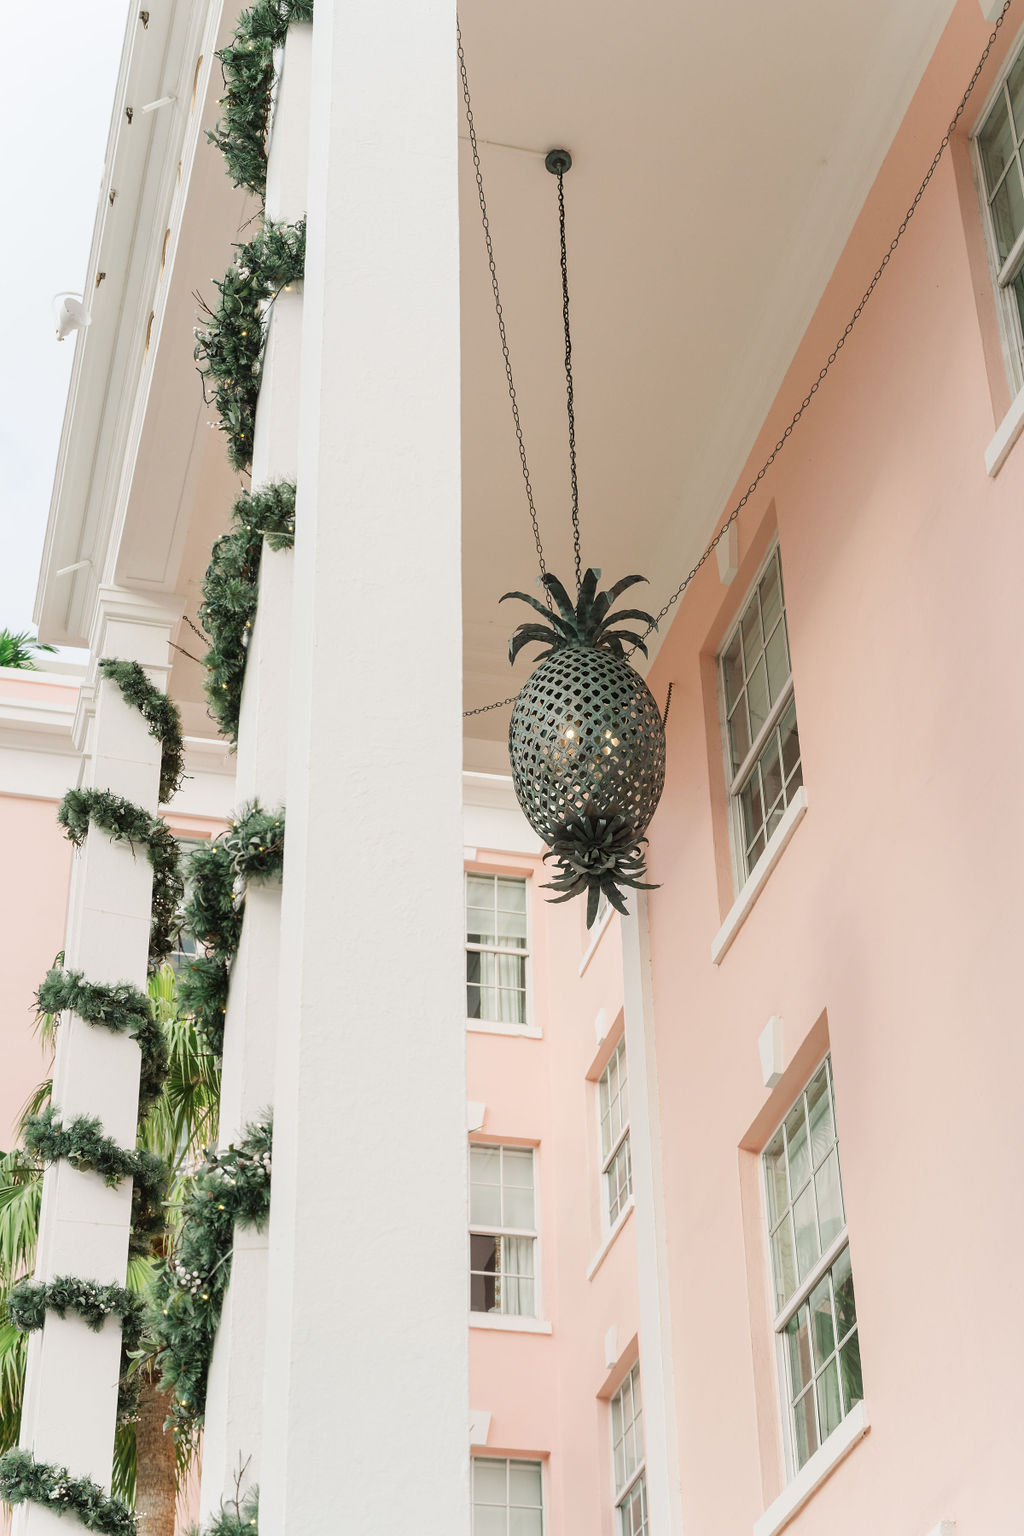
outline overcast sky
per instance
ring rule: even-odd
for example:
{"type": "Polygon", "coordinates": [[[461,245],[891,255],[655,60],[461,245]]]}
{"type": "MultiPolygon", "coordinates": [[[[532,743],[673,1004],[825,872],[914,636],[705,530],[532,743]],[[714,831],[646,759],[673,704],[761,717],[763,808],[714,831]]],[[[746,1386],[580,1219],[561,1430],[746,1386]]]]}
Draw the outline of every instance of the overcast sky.
{"type": "Polygon", "coordinates": [[[46,0],[46,4],[4,6],[5,82],[0,97],[0,143],[3,147],[4,236],[0,242],[0,292],[3,308],[0,360],[0,494],[3,498],[3,545],[0,560],[0,628],[33,629],[32,612],[75,340],[56,341],[51,300],[59,290],[82,291],[100,188],[104,154],[126,18],[131,7],[121,0],[46,0]]]}

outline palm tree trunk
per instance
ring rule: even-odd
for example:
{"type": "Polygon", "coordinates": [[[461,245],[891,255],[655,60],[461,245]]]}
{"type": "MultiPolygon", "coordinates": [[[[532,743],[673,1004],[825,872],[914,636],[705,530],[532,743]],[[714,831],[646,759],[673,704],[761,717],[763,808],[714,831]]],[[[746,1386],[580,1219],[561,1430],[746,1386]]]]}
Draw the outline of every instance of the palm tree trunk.
{"type": "Polygon", "coordinates": [[[170,1395],[161,1391],[144,1372],[140,1395],[138,1420],[136,1426],[136,1508],[139,1536],[174,1536],[176,1501],[176,1462],[173,1432],[163,1428],[171,1406],[170,1395]]]}

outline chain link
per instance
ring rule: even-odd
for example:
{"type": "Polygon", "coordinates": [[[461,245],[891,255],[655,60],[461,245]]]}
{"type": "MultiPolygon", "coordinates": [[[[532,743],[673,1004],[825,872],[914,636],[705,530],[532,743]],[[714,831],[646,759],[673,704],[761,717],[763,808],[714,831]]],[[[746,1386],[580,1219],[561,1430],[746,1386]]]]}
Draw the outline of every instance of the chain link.
{"type": "Polygon", "coordinates": [[[582,581],[582,570],[576,449],[573,381],[565,216],[564,172],[560,170],[557,177],[561,275],[563,304],[563,322],[565,346],[564,363],[565,370],[571,486],[571,511],[576,587],[579,594],[582,581]]]}
{"type": "MultiPolygon", "coordinates": [[[[968,84],[925,175],[890,244],[859,302],[823,366],[769,455],[746,490],[697,562],[667,601],[642,637],[646,639],[677,602],[736,520],[774,462],[817,393],[847,341],[896,250],[947,147],[986,64],[1012,2],[1006,0],[968,84]]],[[[636,646],[628,654],[635,654],[636,646]]]]}
{"type": "MultiPolygon", "coordinates": [[[[541,577],[545,577],[547,572],[528,464],[516,390],[514,382],[486,202],[478,143],[471,101],[467,69],[460,24],[456,19],[457,53],[471,150],[500,342],[527,500],[541,577]]],[[[552,598],[545,587],[545,597],[548,607],[552,609],[552,598]]]]}

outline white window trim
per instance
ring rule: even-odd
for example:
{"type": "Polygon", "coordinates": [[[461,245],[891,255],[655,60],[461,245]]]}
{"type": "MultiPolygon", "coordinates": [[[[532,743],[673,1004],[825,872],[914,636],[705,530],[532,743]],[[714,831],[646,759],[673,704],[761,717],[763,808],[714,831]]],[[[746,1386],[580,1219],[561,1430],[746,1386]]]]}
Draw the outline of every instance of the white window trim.
{"type": "Polygon", "coordinates": [[[542,1536],[547,1536],[548,1528],[548,1520],[547,1513],[549,1501],[548,1474],[548,1463],[546,1455],[542,1456],[535,1454],[513,1454],[501,1455],[490,1452],[484,1447],[480,1447],[475,1455],[471,1454],[470,1481],[470,1507],[471,1527],[474,1523],[474,1510],[472,1468],[472,1462],[478,1460],[503,1461],[507,1464],[514,1461],[531,1463],[539,1467],[541,1484],[541,1528],[542,1536]]]}
{"type": "Polygon", "coordinates": [[[986,469],[990,476],[997,472],[1024,425],[1024,406],[1020,411],[1015,429],[1007,423],[1024,390],[1024,330],[1012,296],[1007,295],[1007,288],[1024,264],[1024,231],[1018,238],[1006,259],[1000,263],[997,256],[997,246],[980,147],[980,131],[996,105],[1008,76],[1024,48],[1024,29],[1018,34],[970,130],[969,139],[971,166],[985,239],[986,255],[994,297],[1002,352],[1010,389],[1015,398],[986,454],[986,469]],[[1004,434],[1009,440],[1000,448],[996,442],[1004,434]]]}
{"type": "Polygon", "coordinates": [[[870,1426],[864,1400],[853,1407],[848,1415],[810,1458],[753,1525],[753,1536],[776,1536],[808,1501],[817,1489],[832,1473],[839,1464],[869,1431],[870,1426]]]}
{"type": "MultiPolygon", "coordinates": [[[[634,1202],[632,1159],[632,1145],[630,1145],[630,1191],[613,1220],[610,1215],[608,1175],[623,1145],[630,1140],[631,1114],[626,1117],[610,1147],[608,1154],[604,1154],[602,1142],[601,1111],[601,1084],[612,1063],[621,1051],[621,1065],[619,1071],[619,1100],[621,1108],[621,1082],[623,1070],[625,1074],[627,1098],[629,1094],[629,1066],[624,1033],[622,1033],[609,1053],[597,1080],[595,1100],[597,1112],[598,1154],[600,1165],[601,1199],[601,1225],[606,1238],[617,1229],[624,1213],[634,1202]]],[[[630,1110],[632,1101],[628,1099],[630,1110]]]]}
{"type": "Polygon", "coordinates": [[[542,1318],[526,1317],[504,1314],[469,1312],[469,1327],[494,1331],[504,1331],[550,1335],[553,1330],[551,1322],[542,1318]]]}
{"type": "Polygon", "coordinates": [[[807,811],[808,801],[806,787],[802,784],[791,800],[770,838],[763,854],[740,890],[731,909],[711,943],[711,959],[715,965],[720,965],[807,811]]]}
{"type": "MultiPolygon", "coordinates": [[[[722,658],[739,628],[745,611],[770,563],[778,555],[781,575],[781,559],[778,536],[776,534],[747,590],[736,606],[734,619],[716,653],[715,662],[723,760],[727,798],[729,835],[734,887],[738,893],[737,900],[768,856],[773,833],[760,857],[748,874],[745,868],[745,838],[739,792],[756,763],[759,755],[794,696],[792,652],[789,640],[788,603],[784,603],[787,647],[790,655],[790,677],[782,693],[772,705],[766,718],[737,770],[732,771],[728,727],[728,716],[722,658]]],[[[801,794],[799,788],[783,812],[783,822],[789,808],[801,794]]],[[[801,764],[804,758],[801,744],[801,764]]]]}
{"type": "Polygon", "coordinates": [[[468,1032],[492,1035],[519,1037],[533,1039],[543,1039],[542,1030],[537,1026],[532,1024],[517,1025],[513,1023],[492,1023],[488,1021],[467,1018],[466,1027],[468,1032]]]}
{"type": "MultiPolygon", "coordinates": [[[[522,881],[525,889],[526,940],[524,948],[470,943],[467,936],[464,945],[465,953],[507,954],[522,958],[525,962],[524,1021],[521,1025],[511,1021],[496,1021],[467,1018],[467,1027],[485,1033],[512,1034],[532,1034],[534,1030],[532,1022],[532,947],[531,880],[529,876],[514,870],[510,871],[464,867],[464,909],[468,915],[468,876],[472,875],[522,881]]],[[[541,1037],[538,1029],[535,1037],[541,1037]]]]}

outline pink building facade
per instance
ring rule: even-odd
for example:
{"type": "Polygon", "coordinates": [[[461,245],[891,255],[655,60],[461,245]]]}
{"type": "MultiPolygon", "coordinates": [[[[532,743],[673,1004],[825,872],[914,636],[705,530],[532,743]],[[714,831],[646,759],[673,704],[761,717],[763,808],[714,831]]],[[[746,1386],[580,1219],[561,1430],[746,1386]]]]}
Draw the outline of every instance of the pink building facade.
{"type": "MultiPolygon", "coordinates": [[[[850,8],[829,7],[859,159],[831,128],[814,163],[840,165],[845,212],[764,254],[754,225],[746,270],[771,276],[755,327],[749,291],[717,294],[725,340],[700,352],[701,267],[677,226],[724,227],[706,186],[668,198],[651,291],[613,305],[627,215],[610,222],[585,133],[614,120],[615,29],[593,18],[565,125],[543,81],[518,69],[496,20],[469,7],[466,30],[499,151],[579,126],[581,357],[596,377],[579,442],[595,484],[587,559],[650,574],[657,608],[752,484],[742,510],[661,626],[647,682],[667,713],[668,781],[649,833],[650,890],[586,929],[580,903],[548,904],[543,849],[515,805],[497,711],[457,726],[459,537],[464,565],[464,706],[509,692],[493,598],[533,579],[532,553],[480,509],[520,491],[483,422],[505,406],[469,175],[439,101],[449,82],[447,8],[416,7],[418,53],[384,25],[410,8],[353,3],[289,34],[267,186],[272,217],[309,216],[311,264],[269,316],[252,482],[297,481],[295,552],[265,549],[235,758],[213,737],[181,615],[197,615],[201,573],[237,488],[199,411],[174,327],[251,208],[195,151],[217,111],[209,59],[233,18],[178,16],[167,47],[193,97],[182,139],[161,141],[169,243],[139,184],[131,195],[160,276],[79,342],[83,401],[99,337],[147,334],[119,518],[100,530],[86,405],[72,403],[41,588],[41,637],[81,644],[124,587],[162,607],[169,691],[182,707],[194,775],[168,819],[182,838],[209,836],[250,795],[288,808],[284,885],[250,901],[225,1030],[223,1140],[272,1102],[276,1158],[269,1234],[239,1242],[211,1375],[201,1505],[209,1516],[246,1455],[265,1493],[264,1536],[308,1530],[347,1477],[355,1529],[429,1536],[1005,1536],[1020,1528],[1018,1387],[1024,1352],[1011,1289],[1019,1264],[1019,841],[1010,777],[1024,745],[1014,662],[1024,530],[1024,13],[972,0],[892,6],[876,59],[850,55],[850,8]],[[374,201],[346,104],[384,91],[400,133],[427,135],[438,181],[423,199],[419,171],[393,152],[386,209],[374,201]],[[847,326],[902,221],[1000,15],[982,74],[862,314],[847,326]],[[647,347],[655,358],[658,452],[645,454],[647,347]],[[105,585],[57,584],[87,547],[105,585]],[[439,660],[426,656],[418,606],[431,588],[439,660]],[[384,216],[402,196],[417,222],[396,242],[384,216]],[[388,566],[390,623],[366,573],[388,566]],[[786,428],[831,353],[835,360],[791,434],[786,428]],[[655,343],[686,359],[684,392],[655,343]],[[747,351],[727,328],[741,311],[750,321],[747,351]],[[460,752],[464,885],[457,891],[460,752]],[[684,415],[703,392],[722,419],[684,415]],[[462,382],[452,337],[462,305],[462,382]],[[684,456],[714,469],[688,482],[684,456]]],[[[10,1127],[39,1067],[28,1029],[31,992],[60,945],[71,859],[51,816],[85,749],[68,680],[5,676],[1,808],[14,873],[4,987],[4,1123],[10,1127]]],[[[790,107],[823,102],[831,43],[783,37],[761,155],[794,141],[790,107]]],[[[533,295],[534,186],[511,159],[493,174],[513,296],[533,295]]],[[[696,130],[659,74],[650,89],[679,178],[696,130]]],[[[678,68],[676,16],[654,4],[656,69],[678,68]]],[[[534,322],[524,327],[524,397],[545,398],[534,322]]],[[[764,51],[738,40],[735,80],[757,82],[764,51]]],[[[559,483],[542,446],[537,484],[559,483]]],[[[766,20],[744,7],[746,41],[766,20]]],[[[118,463],[114,426],[99,444],[118,463]]]]}

